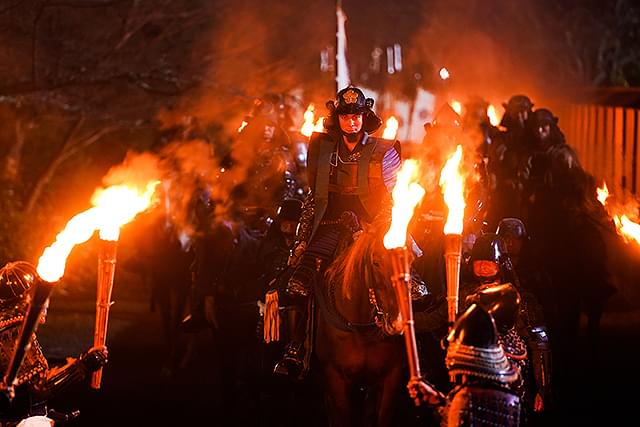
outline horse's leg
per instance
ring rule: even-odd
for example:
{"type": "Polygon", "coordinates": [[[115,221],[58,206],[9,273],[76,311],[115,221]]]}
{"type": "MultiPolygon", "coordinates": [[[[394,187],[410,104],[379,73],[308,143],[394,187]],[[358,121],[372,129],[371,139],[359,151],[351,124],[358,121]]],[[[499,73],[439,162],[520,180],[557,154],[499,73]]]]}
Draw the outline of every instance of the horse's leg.
{"type": "Polygon", "coordinates": [[[376,427],[385,427],[391,424],[398,396],[402,391],[402,369],[401,365],[395,365],[386,375],[377,389],[376,404],[377,414],[376,427]]]}
{"type": "Polygon", "coordinates": [[[163,364],[162,371],[162,375],[168,378],[173,376],[175,369],[175,364],[173,358],[175,350],[174,334],[172,332],[172,323],[171,300],[165,281],[165,279],[157,276],[155,276],[153,285],[156,287],[157,297],[156,301],[159,311],[166,352],[167,355],[163,364]]]}
{"type": "Polygon", "coordinates": [[[344,377],[338,370],[331,366],[325,367],[325,393],[329,418],[329,425],[332,427],[347,427],[352,425],[351,397],[352,387],[351,381],[344,377]]]}

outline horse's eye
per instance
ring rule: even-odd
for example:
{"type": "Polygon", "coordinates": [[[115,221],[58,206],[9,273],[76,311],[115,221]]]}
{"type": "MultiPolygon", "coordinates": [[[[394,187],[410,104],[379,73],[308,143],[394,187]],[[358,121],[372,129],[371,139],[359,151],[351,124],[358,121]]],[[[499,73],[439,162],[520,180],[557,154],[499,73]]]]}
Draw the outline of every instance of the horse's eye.
{"type": "Polygon", "coordinates": [[[373,266],[377,267],[381,267],[379,266],[381,265],[379,261],[374,261],[372,262],[373,266]]]}

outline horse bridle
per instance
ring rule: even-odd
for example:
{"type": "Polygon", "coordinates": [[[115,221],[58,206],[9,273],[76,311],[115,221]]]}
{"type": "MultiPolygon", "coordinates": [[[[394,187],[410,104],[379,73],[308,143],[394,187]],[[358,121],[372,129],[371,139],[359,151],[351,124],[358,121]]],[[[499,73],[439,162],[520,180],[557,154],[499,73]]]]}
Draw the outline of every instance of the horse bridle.
{"type": "Polygon", "coordinates": [[[377,300],[375,289],[372,287],[368,287],[368,296],[369,302],[372,307],[373,321],[369,322],[352,322],[347,319],[335,309],[335,283],[326,283],[326,286],[321,286],[322,280],[316,279],[314,285],[316,298],[320,309],[324,312],[326,320],[337,329],[347,332],[358,332],[362,333],[369,332],[373,330],[381,329],[386,335],[394,335],[390,331],[387,320],[388,316],[380,307],[377,300]],[[323,287],[327,290],[326,295],[323,287]],[[326,300],[328,295],[329,301],[326,300]]]}

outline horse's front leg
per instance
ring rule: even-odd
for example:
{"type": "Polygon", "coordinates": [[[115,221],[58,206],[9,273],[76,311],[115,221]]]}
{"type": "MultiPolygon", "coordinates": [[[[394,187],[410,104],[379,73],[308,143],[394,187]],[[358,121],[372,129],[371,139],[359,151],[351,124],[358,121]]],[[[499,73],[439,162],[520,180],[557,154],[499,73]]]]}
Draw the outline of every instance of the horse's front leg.
{"type": "Polygon", "coordinates": [[[397,406],[397,404],[399,393],[406,392],[406,390],[402,390],[402,367],[399,365],[395,366],[389,371],[380,385],[377,389],[376,404],[377,411],[376,427],[385,427],[390,425],[394,414],[394,410],[397,406]]]}
{"type": "Polygon", "coordinates": [[[331,366],[325,367],[325,396],[329,417],[329,425],[332,427],[348,427],[352,425],[353,418],[351,396],[352,382],[338,371],[338,370],[331,366]]]}

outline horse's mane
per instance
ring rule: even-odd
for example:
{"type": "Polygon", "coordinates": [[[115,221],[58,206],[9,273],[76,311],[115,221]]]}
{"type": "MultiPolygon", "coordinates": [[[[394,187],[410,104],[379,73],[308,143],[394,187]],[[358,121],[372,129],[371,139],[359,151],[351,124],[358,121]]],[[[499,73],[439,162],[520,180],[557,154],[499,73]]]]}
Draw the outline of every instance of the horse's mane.
{"type": "Polygon", "coordinates": [[[384,287],[381,282],[389,283],[391,275],[390,266],[385,259],[384,248],[382,243],[384,234],[381,228],[367,230],[352,244],[343,251],[329,266],[325,274],[328,283],[333,283],[339,285],[345,298],[352,299],[354,284],[360,283],[367,284],[382,292],[384,287]]]}

